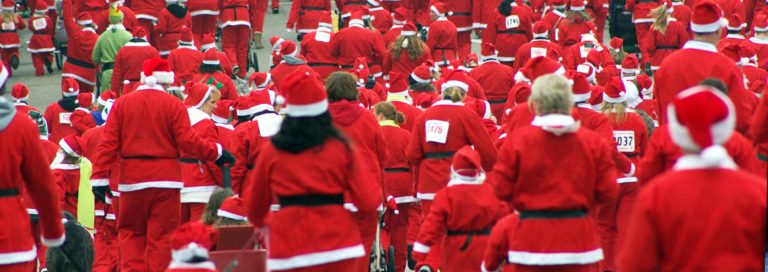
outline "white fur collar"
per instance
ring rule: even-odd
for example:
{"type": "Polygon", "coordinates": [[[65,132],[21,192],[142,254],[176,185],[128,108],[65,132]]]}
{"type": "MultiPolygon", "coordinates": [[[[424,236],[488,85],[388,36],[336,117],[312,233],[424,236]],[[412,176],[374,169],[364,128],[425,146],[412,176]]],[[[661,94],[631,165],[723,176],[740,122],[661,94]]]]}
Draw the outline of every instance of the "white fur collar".
{"type": "Polygon", "coordinates": [[[530,125],[540,127],[544,130],[552,133],[559,136],[566,133],[573,133],[577,131],[579,127],[579,123],[575,121],[573,117],[569,115],[559,114],[550,114],[542,116],[536,116],[530,125]]]}
{"type": "Polygon", "coordinates": [[[193,126],[201,121],[208,119],[210,119],[210,116],[199,109],[191,107],[187,108],[187,109],[191,124],[193,126]]]}
{"type": "Polygon", "coordinates": [[[465,104],[462,102],[453,102],[450,100],[440,100],[432,104],[433,108],[435,106],[462,106],[465,104]]]}
{"type": "Polygon", "coordinates": [[[717,49],[715,45],[705,42],[693,40],[689,40],[683,47],[683,49],[694,49],[711,52],[713,53],[717,53],[717,49]]]}
{"type": "Polygon", "coordinates": [[[750,38],[749,37],[749,41],[756,44],[761,44],[763,45],[768,44],[768,39],[764,39],[755,37],[754,36],[750,38]]]}
{"type": "Polygon", "coordinates": [[[675,170],[682,170],[705,169],[714,169],[718,168],[731,169],[735,169],[738,167],[733,160],[729,157],[723,160],[717,165],[711,166],[700,156],[696,154],[688,154],[679,158],[675,164],[674,167],[675,170]]]}

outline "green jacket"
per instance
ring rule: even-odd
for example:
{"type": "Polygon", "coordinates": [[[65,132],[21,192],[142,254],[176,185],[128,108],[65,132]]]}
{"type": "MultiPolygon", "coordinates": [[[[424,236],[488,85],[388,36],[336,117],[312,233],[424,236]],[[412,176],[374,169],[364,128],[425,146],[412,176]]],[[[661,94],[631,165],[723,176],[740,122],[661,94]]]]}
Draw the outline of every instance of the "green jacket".
{"type": "Polygon", "coordinates": [[[122,24],[110,25],[99,37],[93,49],[92,58],[93,62],[98,65],[114,62],[116,56],[120,48],[121,48],[133,38],[132,34],[126,30],[122,24]]]}

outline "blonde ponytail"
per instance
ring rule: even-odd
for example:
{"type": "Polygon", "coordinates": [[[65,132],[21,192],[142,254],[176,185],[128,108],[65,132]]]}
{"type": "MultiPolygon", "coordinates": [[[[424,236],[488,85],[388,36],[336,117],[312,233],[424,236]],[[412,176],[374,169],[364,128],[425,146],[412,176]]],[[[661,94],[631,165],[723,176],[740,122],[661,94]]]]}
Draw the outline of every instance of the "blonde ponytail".
{"type": "Polygon", "coordinates": [[[649,14],[655,18],[653,23],[652,28],[662,34],[665,34],[668,24],[668,19],[669,15],[667,11],[666,5],[663,4],[658,7],[654,9],[649,14]]]}

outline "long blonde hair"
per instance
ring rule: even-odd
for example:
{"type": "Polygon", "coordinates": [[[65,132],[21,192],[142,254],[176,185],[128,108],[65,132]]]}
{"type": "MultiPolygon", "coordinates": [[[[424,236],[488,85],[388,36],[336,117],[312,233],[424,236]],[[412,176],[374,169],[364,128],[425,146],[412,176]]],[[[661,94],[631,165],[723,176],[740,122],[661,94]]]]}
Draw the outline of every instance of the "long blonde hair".
{"type": "Polygon", "coordinates": [[[2,14],[2,21],[5,22],[9,22],[18,23],[18,18],[14,12],[12,11],[3,11],[2,14]]]}
{"type": "Polygon", "coordinates": [[[421,57],[424,53],[424,44],[421,39],[414,35],[410,36],[398,36],[396,40],[391,45],[390,51],[393,60],[397,60],[400,56],[402,48],[407,48],[407,53],[410,60],[415,60],[421,57]],[[405,46],[402,45],[405,43],[405,46]]]}
{"type": "Polygon", "coordinates": [[[627,102],[615,103],[604,102],[600,111],[615,124],[620,124],[626,121],[626,116],[627,102]]]}
{"type": "Polygon", "coordinates": [[[668,21],[669,15],[667,11],[666,5],[663,4],[658,7],[654,9],[649,14],[655,18],[653,23],[652,28],[662,34],[665,34],[668,25],[668,21]]]}

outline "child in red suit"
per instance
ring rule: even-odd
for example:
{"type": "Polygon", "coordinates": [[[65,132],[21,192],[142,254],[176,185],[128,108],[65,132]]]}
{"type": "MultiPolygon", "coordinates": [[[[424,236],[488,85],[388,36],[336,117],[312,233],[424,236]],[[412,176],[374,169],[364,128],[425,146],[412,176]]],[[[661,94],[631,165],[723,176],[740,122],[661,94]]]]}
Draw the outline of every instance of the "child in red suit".
{"type": "Polygon", "coordinates": [[[2,55],[2,61],[5,66],[9,68],[17,69],[19,64],[19,56],[18,49],[20,46],[20,40],[17,32],[27,27],[21,16],[14,13],[15,2],[11,0],[5,0],[2,4],[2,32],[0,32],[0,55],[2,55]]]}
{"type": "Polygon", "coordinates": [[[214,263],[208,260],[208,252],[216,241],[218,237],[218,232],[209,226],[199,222],[190,222],[181,226],[172,233],[170,238],[172,247],[172,261],[165,271],[168,272],[214,272],[218,271],[214,263]]]}
{"type": "Polygon", "coordinates": [[[77,218],[78,193],[80,178],[80,161],[84,153],[85,144],[80,137],[73,134],[62,138],[59,142],[59,152],[51,166],[55,182],[58,186],[62,210],[68,212],[77,218]]]}
{"type": "Polygon", "coordinates": [[[29,20],[30,29],[33,33],[28,46],[28,51],[31,53],[36,76],[42,76],[45,72],[44,67],[50,73],[54,72],[51,66],[53,59],[53,55],[52,54],[55,49],[52,39],[55,23],[44,13],[49,9],[45,1],[37,1],[35,8],[35,13],[29,20]]]}

